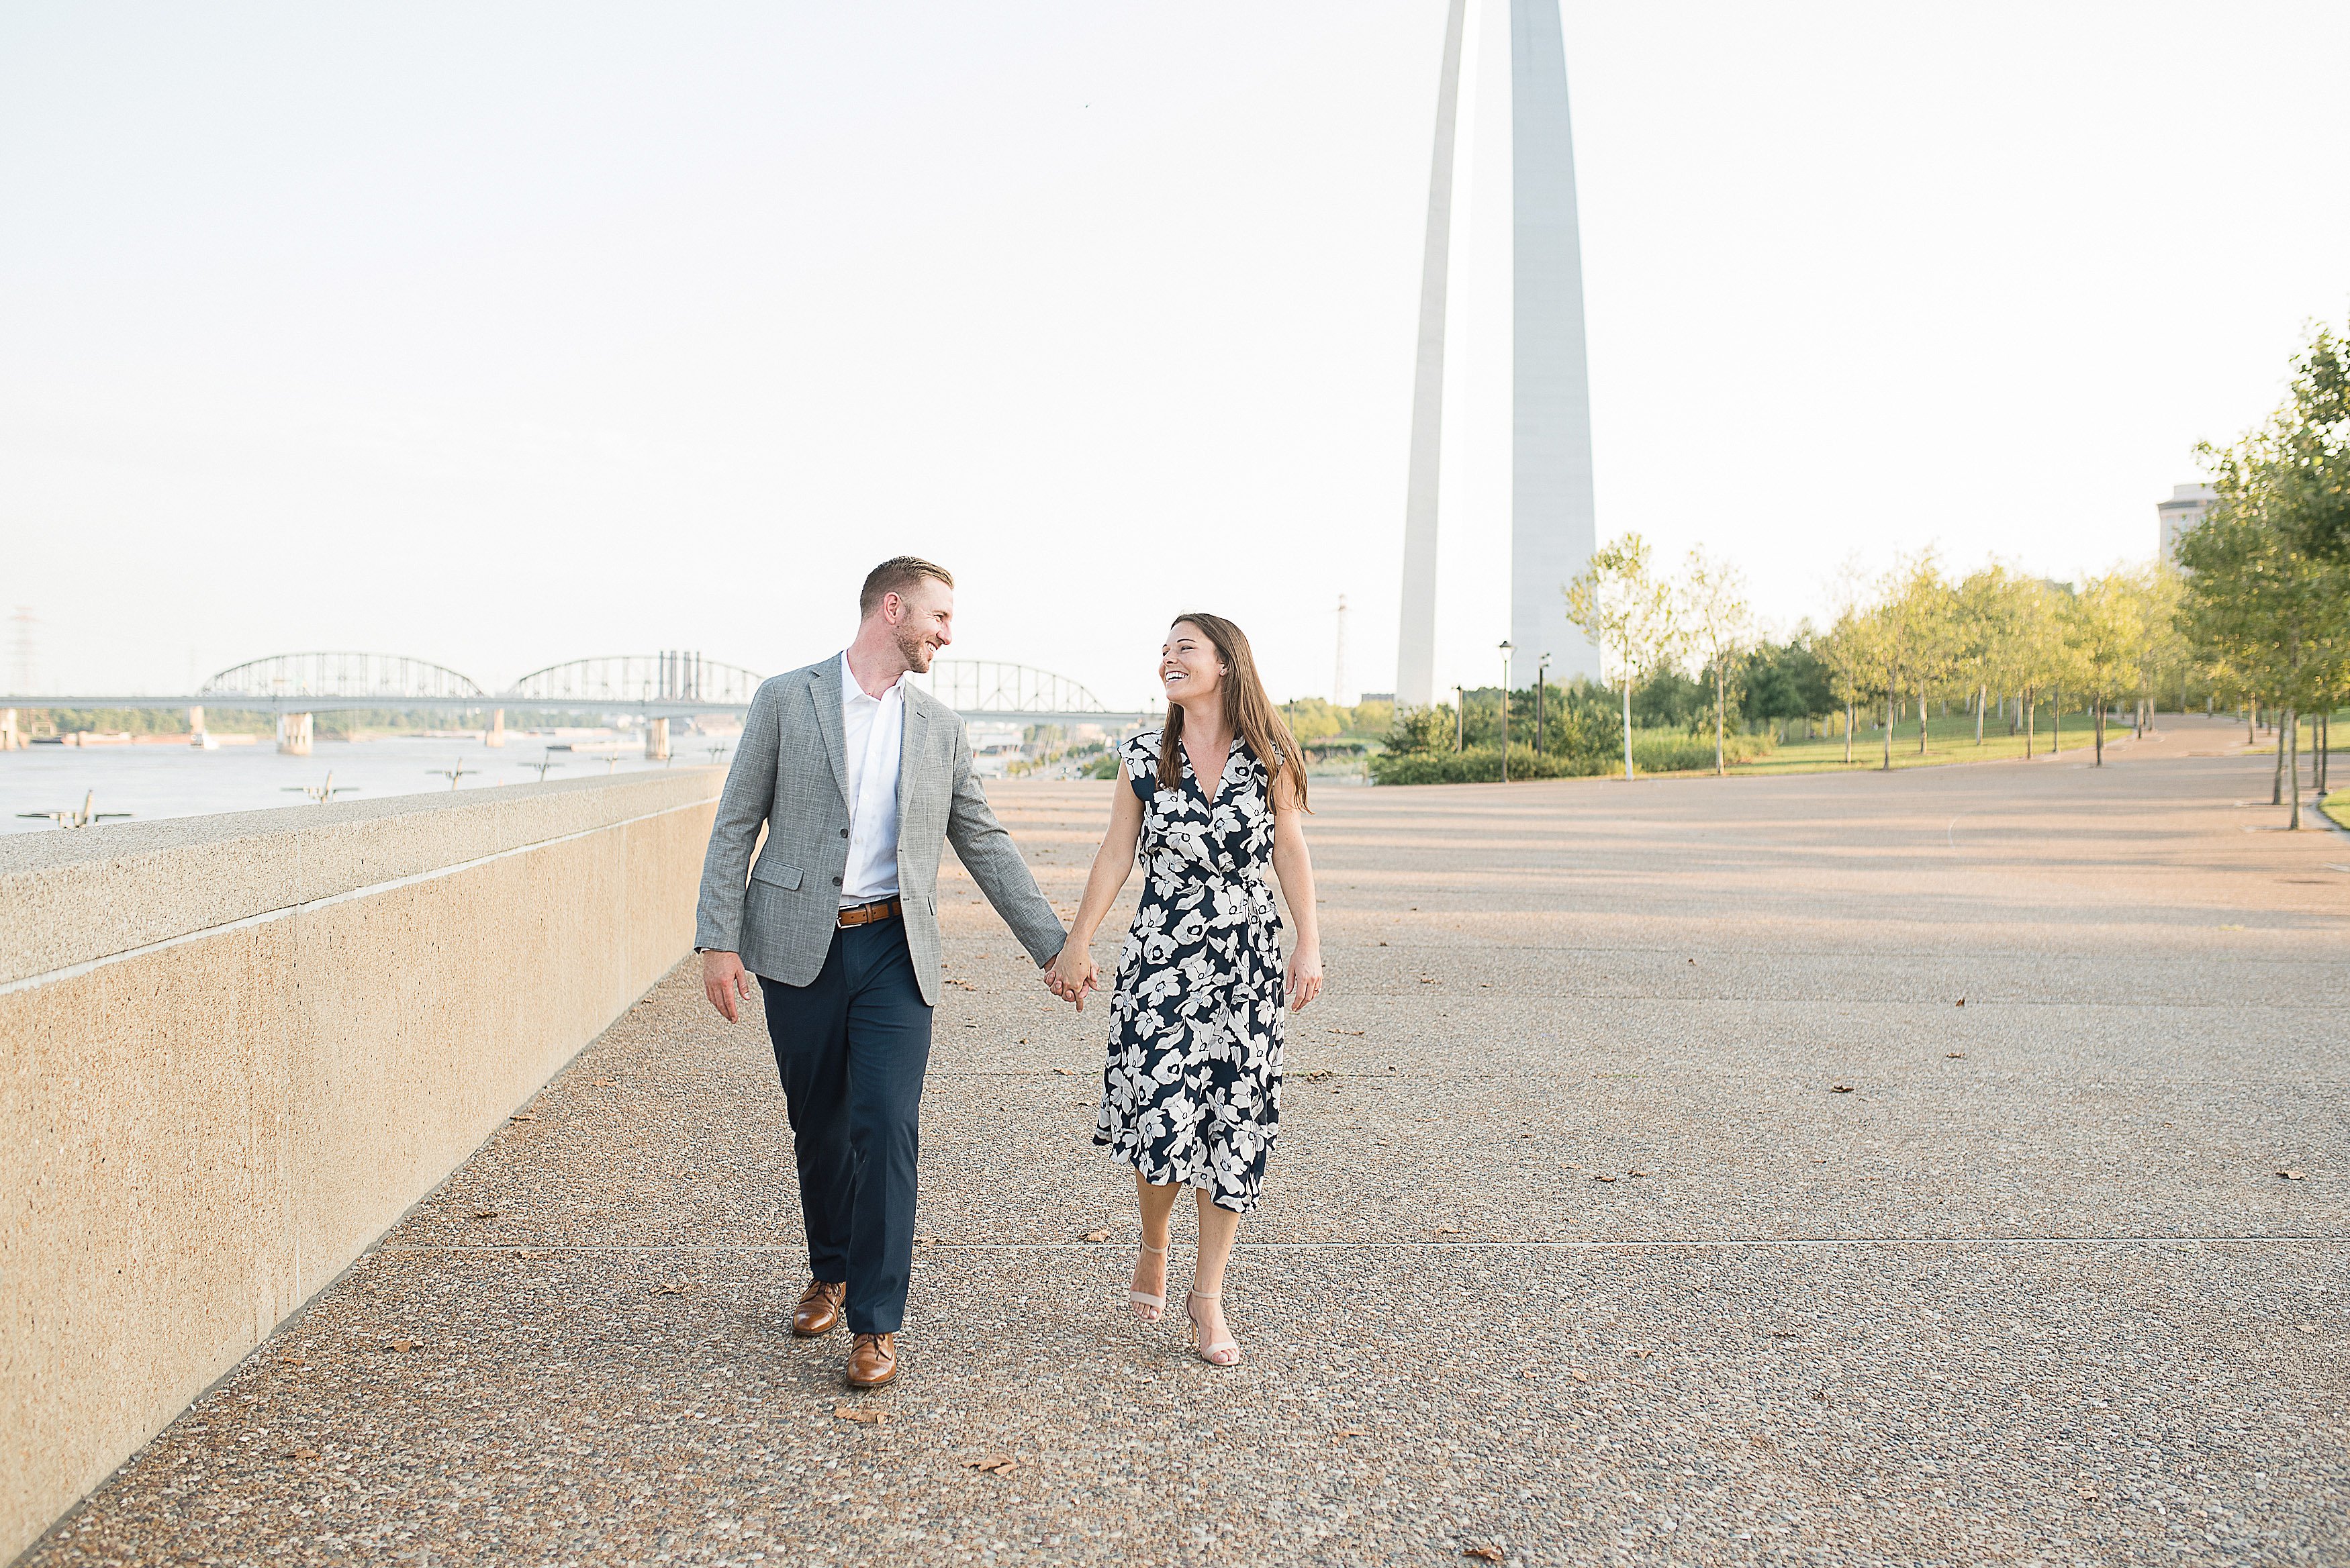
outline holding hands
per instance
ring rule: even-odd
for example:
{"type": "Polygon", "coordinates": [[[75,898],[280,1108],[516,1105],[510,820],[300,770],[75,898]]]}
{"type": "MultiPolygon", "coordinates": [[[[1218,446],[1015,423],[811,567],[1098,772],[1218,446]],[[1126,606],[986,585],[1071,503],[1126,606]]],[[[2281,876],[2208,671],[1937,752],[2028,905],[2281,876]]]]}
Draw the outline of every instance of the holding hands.
{"type": "Polygon", "coordinates": [[[1098,990],[1098,970],[1090,956],[1087,945],[1072,937],[1045,968],[1045,976],[1047,986],[1058,999],[1073,1002],[1079,1012],[1083,1012],[1086,992],[1098,990]]]}

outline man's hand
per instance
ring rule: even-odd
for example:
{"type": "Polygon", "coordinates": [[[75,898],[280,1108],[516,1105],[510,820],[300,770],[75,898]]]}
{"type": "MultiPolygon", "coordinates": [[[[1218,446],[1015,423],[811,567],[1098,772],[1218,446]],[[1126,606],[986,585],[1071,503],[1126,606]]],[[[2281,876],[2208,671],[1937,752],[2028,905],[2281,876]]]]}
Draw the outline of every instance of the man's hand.
{"type": "Polygon", "coordinates": [[[1087,948],[1071,940],[1045,968],[1046,983],[1057,998],[1074,1002],[1081,1013],[1087,992],[1098,990],[1098,972],[1087,948]]]}
{"type": "Polygon", "coordinates": [[[736,952],[712,950],[703,954],[703,975],[705,993],[712,1005],[729,1023],[738,1021],[738,1001],[747,1002],[753,993],[752,979],[736,952]]]}

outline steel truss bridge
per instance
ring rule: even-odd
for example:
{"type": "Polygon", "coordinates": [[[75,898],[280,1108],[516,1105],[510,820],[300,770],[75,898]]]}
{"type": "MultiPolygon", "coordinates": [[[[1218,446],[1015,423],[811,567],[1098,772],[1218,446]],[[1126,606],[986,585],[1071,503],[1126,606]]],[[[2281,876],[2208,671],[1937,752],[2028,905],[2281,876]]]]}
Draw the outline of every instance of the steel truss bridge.
{"type": "MultiPolygon", "coordinates": [[[[359,651],[321,651],[276,654],[230,667],[209,677],[196,692],[184,695],[0,695],[1,709],[226,709],[288,713],[359,710],[623,714],[650,719],[746,712],[763,675],[689,649],[648,654],[593,656],[544,667],[495,691],[445,666],[409,656],[359,651]]],[[[1087,687],[1048,671],[1001,661],[940,659],[919,682],[969,720],[993,722],[1130,725],[1155,719],[1158,711],[1111,710],[1087,687]]]]}

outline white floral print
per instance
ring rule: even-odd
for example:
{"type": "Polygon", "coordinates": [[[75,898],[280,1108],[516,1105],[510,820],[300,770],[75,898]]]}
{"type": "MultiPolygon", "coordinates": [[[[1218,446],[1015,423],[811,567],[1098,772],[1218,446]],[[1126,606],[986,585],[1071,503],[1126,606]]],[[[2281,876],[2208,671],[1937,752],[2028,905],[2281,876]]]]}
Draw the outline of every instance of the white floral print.
{"type": "Polygon", "coordinates": [[[1161,737],[1149,732],[1120,747],[1123,776],[1143,803],[1144,819],[1136,856],[1145,876],[1141,900],[1118,962],[1111,1004],[1112,1028],[1094,1138],[1155,1184],[1182,1183],[1204,1189],[1219,1207],[1246,1214],[1258,1205],[1266,1161],[1277,1136],[1284,1016],[1279,913],[1268,881],[1274,836],[1269,769],[1236,737],[1212,802],[1184,758],[1178,787],[1162,789],[1156,780],[1161,737]]]}

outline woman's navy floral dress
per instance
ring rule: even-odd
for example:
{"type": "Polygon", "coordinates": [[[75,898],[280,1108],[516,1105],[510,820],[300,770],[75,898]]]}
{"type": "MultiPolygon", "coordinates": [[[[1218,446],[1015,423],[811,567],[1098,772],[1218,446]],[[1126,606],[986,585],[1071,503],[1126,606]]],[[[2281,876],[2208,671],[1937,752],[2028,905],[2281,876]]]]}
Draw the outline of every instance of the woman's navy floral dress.
{"type": "Polygon", "coordinates": [[[1184,758],[1179,786],[1162,789],[1156,780],[1161,737],[1154,732],[1133,738],[1119,749],[1125,777],[1145,807],[1137,858],[1145,875],[1141,900],[1116,972],[1105,1086],[1094,1138],[1155,1184],[1183,1183],[1206,1190],[1218,1206],[1244,1214],[1257,1207],[1267,1156],[1277,1135],[1284,1013],[1279,913],[1268,881],[1274,826],[1268,770],[1236,736],[1213,804],[1184,758]]]}

